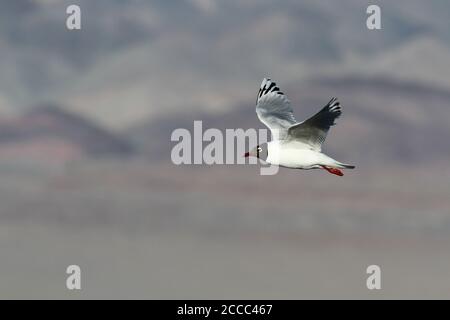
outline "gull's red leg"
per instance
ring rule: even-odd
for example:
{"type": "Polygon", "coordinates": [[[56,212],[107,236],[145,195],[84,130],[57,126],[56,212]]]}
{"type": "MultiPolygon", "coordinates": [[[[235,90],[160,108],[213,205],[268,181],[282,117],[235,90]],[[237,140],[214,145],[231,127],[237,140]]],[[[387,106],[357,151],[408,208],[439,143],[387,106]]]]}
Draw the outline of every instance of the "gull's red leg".
{"type": "Polygon", "coordinates": [[[342,176],[344,175],[342,171],[336,168],[335,168],[324,166],[321,167],[323,168],[329,172],[330,173],[335,175],[342,176]]]}

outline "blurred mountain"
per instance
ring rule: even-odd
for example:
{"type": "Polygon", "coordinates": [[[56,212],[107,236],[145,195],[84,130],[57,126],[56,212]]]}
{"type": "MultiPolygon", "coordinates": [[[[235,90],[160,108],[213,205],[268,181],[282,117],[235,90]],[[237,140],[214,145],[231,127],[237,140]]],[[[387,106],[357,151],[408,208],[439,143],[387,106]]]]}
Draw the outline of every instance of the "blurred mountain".
{"type": "Polygon", "coordinates": [[[86,119],[63,110],[53,105],[40,105],[20,116],[0,119],[0,154],[3,159],[20,159],[27,158],[55,162],[70,160],[83,157],[124,156],[132,154],[134,149],[128,141],[98,126],[86,119]]]}
{"type": "Polygon", "coordinates": [[[124,129],[147,117],[154,117],[186,110],[223,113],[249,99],[262,77],[268,75],[286,83],[298,82],[318,75],[343,74],[366,76],[394,77],[409,82],[450,88],[450,82],[446,76],[450,38],[450,2],[441,0],[425,2],[419,0],[377,1],[382,10],[382,31],[368,31],[365,25],[366,9],[371,1],[347,0],[338,1],[286,0],[273,7],[273,1],[213,1],[191,0],[171,2],[163,1],[73,0],[1,0],[0,5],[0,97],[9,103],[11,109],[32,108],[38,101],[55,101],[72,112],[94,120],[109,128],[124,129]],[[71,4],[80,4],[82,11],[82,31],[68,31],[65,27],[65,8],[71,4]]]}
{"type": "Polygon", "coordinates": [[[408,83],[412,82],[433,87],[450,89],[450,81],[448,75],[450,71],[450,65],[446,62],[450,61],[450,48],[431,36],[420,36],[393,48],[385,53],[372,58],[370,61],[366,61],[360,57],[348,57],[347,61],[342,63],[341,65],[330,70],[328,65],[317,71],[318,75],[325,75],[344,76],[356,75],[360,77],[381,77],[390,78],[399,82],[404,81],[408,83]]]}
{"type": "MultiPolygon", "coordinates": [[[[384,78],[369,78],[339,77],[312,80],[299,84],[283,86],[283,90],[291,100],[297,120],[301,121],[312,115],[328,102],[331,97],[337,96],[343,105],[343,116],[337,121],[338,125],[332,128],[324,147],[326,153],[335,156],[343,161],[350,161],[362,165],[390,165],[425,162],[431,163],[450,157],[450,149],[437,146],[445,146],[450,135],[450,108],[450,90],[438,89],[414,83],[399,82],[384,78]]],[[[265,128],[256,117],[253,103],[247,105],[238,105],[230,111],[222,114],[212,113],[197,113],[187,112],[148,120],[129,129],[127,134],[146,154],[149,159],[167,161],[170,157],[170,150],[177,142],[169,143],[172,131],[177,128],[186,128],[193,133],[193,121],[203,120],[203,130],[210,128],[226,129],[241,128],[265,128]]]]}

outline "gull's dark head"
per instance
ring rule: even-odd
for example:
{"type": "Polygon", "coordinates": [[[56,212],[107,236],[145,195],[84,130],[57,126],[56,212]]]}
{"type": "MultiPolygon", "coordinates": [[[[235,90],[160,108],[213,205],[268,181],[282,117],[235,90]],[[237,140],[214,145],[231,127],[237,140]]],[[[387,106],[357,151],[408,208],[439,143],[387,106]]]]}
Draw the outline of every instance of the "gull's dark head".
{"type": "Polygon", "coordinates": [[[263,143],[265,144],[258,145],[250,151],[246,153],[245,153],[244,157],[255,157],[261,159],[265,161],[266,160],[268,156],[268,152],[267,143],[263,143]]]}

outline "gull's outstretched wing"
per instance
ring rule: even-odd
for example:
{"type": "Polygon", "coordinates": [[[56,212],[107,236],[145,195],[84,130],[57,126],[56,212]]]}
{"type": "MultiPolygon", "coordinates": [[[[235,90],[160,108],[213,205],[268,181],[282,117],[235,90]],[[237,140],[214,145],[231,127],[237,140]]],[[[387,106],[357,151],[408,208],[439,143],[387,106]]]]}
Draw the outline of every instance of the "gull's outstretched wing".
{"type": "Polygon", "coordinates": [[[288,139],[296,140],[309,145],[313,149],[319,151],[321,150],[321,146],[324,141],[331,126],[335,125],[335,121],[342,113],[339,103],[336,98],[332,98],[328,104],[315,115],[303,122],[293,125],[288,128],[288,139]]]}
{"type": "Polygon", "coordinates": [[[287,129],[297,122],[294,117],[290,102],[276,84],[275,82],[268,78],[264,78],[261,84],[256,101],[256,113],[261,122],[265,124],[271,131],[273,140],[281,140],[286,138],[287,134],[287,129]]]}

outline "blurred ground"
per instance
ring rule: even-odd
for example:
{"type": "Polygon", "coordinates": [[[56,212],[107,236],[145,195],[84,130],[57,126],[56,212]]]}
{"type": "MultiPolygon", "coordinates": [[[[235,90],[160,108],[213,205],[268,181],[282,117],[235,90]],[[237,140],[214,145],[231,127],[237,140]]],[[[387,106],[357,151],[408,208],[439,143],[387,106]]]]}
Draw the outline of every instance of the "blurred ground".
{"type": "MultiPolygon", "coordinates": [[[[0,198],[2,205],[0,235],[2,258],[0,285],[2,298],[253,298],[450,298],[450,254],[448,250],[450,222],[450,203],[447,196],[448,179],[434,180],[435,172],[414,177],[404,168],[391,172],[361,170],[347,173],[343,179],[320,171],[308,172],[283,170],[276,176],[259,176],[257,166],[198,167],[191,169],[173,166],[169,169],[138,162],[133,164],[113,161],[109,163],[73,163],[61,171],[37,172],[20,177],[1,171],[2,180],[0,198]],[[79,264],[82,270],[82,291],[70,293],[65,287],[65,268],[71,264],[79,264]],[[365,286],[367,265],[376,264],[382,268],[382,291],[368,291],[365,286]],[[411,183],[412,179],[420,179],[420,185],[411,183]]],[[[449,170],[441,172],[448,178],[449,170]]]]}
{"type": "Polygon", "coordinates": [[[2,243],[2,274],[0,281],[2,298],[59,299],[94,298],[151,299],[275,299],[354,298],[358,299],[413,298],[438,299],[449,298],[450,258],[448,251],[448,239],[435,239],[416,237],[379,237],[351,236],[335,233],[298,235],[239,233],[222,233],[199,230],[181,229],[147,233],[141,232],[129,233],[108,228],[68,228],[60,225],[20,224],[10,222],[0,227],[2,243]],[[68,291],[65,287],[65,267],[75,263],[80,265],[82,274],[82,291],[68,291]],[[365,286],[366,278],[365,269],[372,264],[378,264],[382,271],[382,290],[370,292],[365,286]]]}

